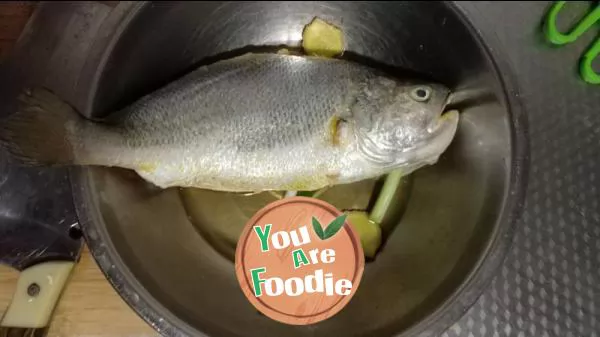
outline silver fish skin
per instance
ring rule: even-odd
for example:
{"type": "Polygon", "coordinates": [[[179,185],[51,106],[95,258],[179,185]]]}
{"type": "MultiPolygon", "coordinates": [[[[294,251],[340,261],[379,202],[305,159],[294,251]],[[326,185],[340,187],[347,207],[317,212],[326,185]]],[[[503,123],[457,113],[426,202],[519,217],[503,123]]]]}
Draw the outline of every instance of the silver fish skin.
{"type": "Polygon", "coordinates": [[[396,79],[374,69],[346,60],[266,53],[248,54],[201,67],[178,80],[146,96],[114,114],[110,124],[86,120],[71,107],[47,90],[36,89],[24,95],[22,108],[0,127],[0,137],[10,152],[25,163],[43,165],[92,165],[127,168],[135,171],[144,179],[160,187],[191,187],[232,192],[257,192],[269,190],[314,190],[327,186],[349,183],[380,176],[398,168],[406,175],[424,166],[436,163],[453,139],[458,125],[458,112],[449,112],[442,115],[450,90],[439,83],[430,83],[411,78],[396,79]]]}

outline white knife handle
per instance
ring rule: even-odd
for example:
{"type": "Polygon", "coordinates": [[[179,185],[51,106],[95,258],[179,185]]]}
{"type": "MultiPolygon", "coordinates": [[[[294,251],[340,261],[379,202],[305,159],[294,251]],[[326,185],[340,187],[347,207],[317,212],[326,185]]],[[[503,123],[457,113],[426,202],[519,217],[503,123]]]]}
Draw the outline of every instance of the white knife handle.
{"type": "Polygon", "coordinates": [[[22,271],[19,276],[15,293],[7,310],[0,320],[0,329],[5,328],[44,328],[48,326],[52,314],[54,310],[75,263],[70,261],[50,261],[43,263],[37,264],[22,271]]]}

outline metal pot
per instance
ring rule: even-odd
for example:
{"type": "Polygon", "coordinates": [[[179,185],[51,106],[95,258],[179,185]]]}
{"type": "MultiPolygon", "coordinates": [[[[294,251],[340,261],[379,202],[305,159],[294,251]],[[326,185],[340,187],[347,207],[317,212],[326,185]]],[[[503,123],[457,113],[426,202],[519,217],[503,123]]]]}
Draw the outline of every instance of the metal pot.
{"type": "MultiPolygon", "coordinates": [[[[435,335],[448,326],[471,305],[487,284],[506,251],[522,199],[526,141],[519,106],[511,94],[510,70],[490,54],[487,46],[454,4],[441,2],[175,2],[171,3],[141,3],[130,6],[110,34],[96,42],[93,67],[83,68],[92,82],[85,111],[88,116],[102,117],[184,73],[192,67],[215,60],[216,56],[242,51],[249,46],[299,45],[303,27],[317,15],[342,27],[347,40],[349,55],[359,55],[362,59],[410,69],[442,81],[459,90],[484,92],[488,99],[464,106],[458,133],[453,143],[437,164],[414,172],[405,188],[406,200],[402,215],[386,234],[386,244],[375,260],[367,263],[361,285],[349,305],[332,318],[312,326],[287,326],[261,315],[245,298],[235,277],[234,265],[227,251],[235,241],[235,228],[228,232],[219,227],[229,224],[213,220],[223,215],[223,202],[240,203],[232,196],[209,192],[194,201],[205,216],[190,217],[190,207],[179,189],[156,190],[131,172],[109,168],[79,168],[72,171],[72,182],[81,225],[91,251],[112,284],[135,311],[161,333],[170,336],[197,335],[227,336],[341,336],[435,335]],[[225,245],[215,244],[212,235],[226,233],[225,245]]],[[[368,187],[355,185],[352,190],[360,199],[368,187]]],[[[254,203],[246,204],[249,213],[267,199],[254,199],[254,203]]]]}

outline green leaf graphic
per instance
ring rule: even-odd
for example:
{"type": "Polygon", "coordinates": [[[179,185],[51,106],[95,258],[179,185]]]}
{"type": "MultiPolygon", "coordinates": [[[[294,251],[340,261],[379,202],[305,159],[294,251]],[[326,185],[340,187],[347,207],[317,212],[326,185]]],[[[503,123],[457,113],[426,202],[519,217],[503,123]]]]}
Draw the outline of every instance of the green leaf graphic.
{"type": "Polygon", "coordinates": [[[321,225],[318,220],[314,217],[312,217],[312,222],[313,228],[318,237],[322,240],[324,240],[324,233],[321,225]]]}
{"type": "Polygon", "coordinates": [[[324,232],[324,239],[327,239],[333,236],[343,227],[347,214],[343,214],[332,221],[327,227],[324,232]]]}

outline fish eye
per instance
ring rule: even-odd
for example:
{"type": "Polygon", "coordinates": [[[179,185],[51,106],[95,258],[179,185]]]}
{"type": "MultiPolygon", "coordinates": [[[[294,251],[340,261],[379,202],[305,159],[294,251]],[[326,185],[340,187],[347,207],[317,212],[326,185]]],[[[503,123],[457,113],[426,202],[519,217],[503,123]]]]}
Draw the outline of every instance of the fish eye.
{"type": "Polygon", "coordinates": [[[410,94],[412,98],[416,101],[420,102],[424,102],[428,101],[431,95],[431,89],[427,87],[418,87],[414,89],[413,89],[410,94]]]}

